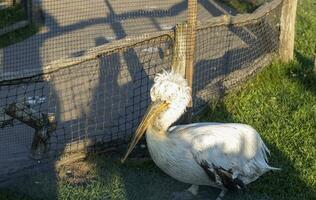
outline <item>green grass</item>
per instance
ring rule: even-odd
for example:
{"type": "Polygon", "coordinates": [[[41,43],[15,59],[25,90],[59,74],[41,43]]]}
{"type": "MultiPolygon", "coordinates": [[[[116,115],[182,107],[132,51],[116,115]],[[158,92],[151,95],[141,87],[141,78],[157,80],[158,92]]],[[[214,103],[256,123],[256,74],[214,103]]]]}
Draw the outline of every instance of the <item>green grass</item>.
{"type": "Polygon", "coordinates": [[[24,40],[28,38],[37,33],[39,29],[36,25],[32,24],[25,27],[12,32],[8,33],[4,35],[0,36],[0,48],[3,48],[10,45],[24,40]]]}
{"type": "Polygon", "coordinates": [[[57,179],[54,173],[46,173],[37,174],[29,179],[14,185],[15,189],[21,196],[15,195],[15,199],[24,198],[25,200],[34,199],[66,199],[70,200],[81,199],[111,199],[115,200],[130,199],[153,199],[151,200],[167,199],[173,191],[177,191],[185,189],[186,185],[177,182],[163,173],[150,161],[137,162],[130,161],[123,165],[120,162],[101,155],[91,155],[87,160],[74,163],[70,166],[63,167],[58,174],[60,174],[57,179]],[[69,175],[65,175],[65,172],[69,170],[76,173],[69,175]],[[32,187],[27,186],[32,184],[32,187]]]}
{"type": "Polygon", "coordinates": [[[225,98],[223,102],[213,104],[210,109],[201,119],[207,121],[215,121],[238,122],[250,124],[258,130],[272,152],[271,160],[272,165],[282,168],[282,172],[266,175],[250,186],[251,193],[264,193],[268,195],[273,199],[315,199],[316,191],[316,102],[316,77],[311,73],[312,66],[307,66],[297,62],[286,65],[276,62],[267,68],[253,80],[244,85],[241,90],[229,93],[225,98]]]}
{"type": "Polygon", "coordinates": [[[21,5],[19,4],[17,4],[17,5],[9,7],[5,9],[0,11],[0,28],[7,26],[19,21],[24,20],[26,19],[26,15],[25,11],[21,5]]]}
{"type": "MultiPolygon", "coordinates": [[[[0,48],[2,48],[21,41],[33,35],[38,31],[38,26],[37,28],[34,24],[30,24],[30,25],[20,29],[1,36],[0,37],[0,48]]],[[[16,22],[26,19],[26,15],[25,11],[20,4],[17,4],[17,5],[10,7],[0,11],[0,29],[7,26],[14,24],[16,22]]]]}
{"type": "MultiPolygon", "coordinates": [[[[258,130],[271,151],[270,161],[273,166],[282,167],[282,172],[268,173],[255,182],[249,185],[247,193],[229,193],[224,199],[255,200],[259,199],[264,200],[268,199],[283,200],[309,200],[316,199],[316,82],[316,75],[312,73],[314,48],[316,43],[316,6],[313,0],[300,0],[298,9],[295,60],[289,64],[284,64],[276,61],[242,86],[242,88],[231,92],[221,101],[211,103],[208,110],[195,120],[204,121],[240,122],[250,124],[258,130]]],[[[0,190],[0,199],[72,199],[113,199],[118,200],[131,199],[167,199],[172,192],[182,190],[188,186],[172,179],[163,173],[150,161],[142,162],[130,162],[126,165],[122,165],[118,162],[114,162],[107,157],[94,155],[89,157],[85,162],[89,164],[88,169],[69,176],[44,173],[39,173],[31,178],[17,185],[11,191],[0,190]]],[[[208,194],[210,198],[214,200],[219,191],[214,189],[203,187],[203,192],[208,194]]],[[[86,169],[81,163],[74,163],[73,165],[65,168],[64,170],[77,171],[72,168],[86,169]]]]}

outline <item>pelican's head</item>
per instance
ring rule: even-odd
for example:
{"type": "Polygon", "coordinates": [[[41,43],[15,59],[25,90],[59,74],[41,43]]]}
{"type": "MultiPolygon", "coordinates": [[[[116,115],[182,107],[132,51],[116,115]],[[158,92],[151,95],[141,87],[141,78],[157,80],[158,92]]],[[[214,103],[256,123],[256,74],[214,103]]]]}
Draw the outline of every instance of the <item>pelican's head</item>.
{"type": "Polygon", "coordinates": [[[187,106],[191,98],[190,93],[190,89],[188,85],[187,80],[184,78],[179,74],[172,71],[169,72],[165,71],[163,73],[157,74],[157,75],[154,80],[154,84],[150,90],[150,94],[152,102],[160,101],[162,102],[166,102],[170,104],[185,104],[185,106],[187,106]]]}
{"type": "Polygon", "coordinates": [[[160,130],[165,131],[169,128],[171,124],[178,120],[181,115],[185,112],[186,108],[189,103],[191,99],[190,93],[190,89],[186,80],[181,75],[176,73],[172,71],[170,72],[165,71],[162,73],[157,75],[154,80],[154,84],[150,90],[150,94],[152,102],[144,116],[142,121],[137,129],[133,139],[124,158],[122,160],[123,163],[144,134],[149,126],[153,125],[160,130]]]}

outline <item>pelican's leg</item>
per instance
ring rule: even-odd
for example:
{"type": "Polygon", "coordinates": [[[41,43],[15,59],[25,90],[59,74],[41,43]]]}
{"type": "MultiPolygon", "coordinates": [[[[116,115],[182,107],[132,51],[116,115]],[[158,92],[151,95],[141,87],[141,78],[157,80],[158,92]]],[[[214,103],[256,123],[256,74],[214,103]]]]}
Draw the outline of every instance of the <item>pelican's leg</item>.
{"type": "Polygon", "coordinates": [[[227,189],[222,189],[222,190],[216,199],[217,200],[224,200],[222,198],[224,197],[227,191],[227,189]]]}
{"type": "Polygon", "coordinates": [[[198,193],[199,186],[197,185],[190,185],[192,186],[187,189],[187,190],[192,193],[192,194],[196,196],[198,193]]]}
{"type": "Polygon", "coordinates": [[[199,186],[197,185],[192,185],[191,187],[184,191],[180,192],[174,192],[172,195],[171,199],[174,200],[192,200],[196,199],[196,196],[198,193],[199,186]]]}

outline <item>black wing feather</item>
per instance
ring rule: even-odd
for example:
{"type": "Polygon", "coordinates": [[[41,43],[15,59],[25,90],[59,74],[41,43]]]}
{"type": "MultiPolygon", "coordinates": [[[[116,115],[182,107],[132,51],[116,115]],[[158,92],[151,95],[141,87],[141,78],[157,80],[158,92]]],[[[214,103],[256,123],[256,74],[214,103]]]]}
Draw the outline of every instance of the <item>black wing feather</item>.
{"type": "Polygon", "coordinates": [[[212,164],[214,169],[216,173],[220,178],[222,183],[225,188],[236,191],[236,190],[241,189],[245,187],[244,183],[239,179],[237,178],[233,178],[233,174],[231,168],[230,170],[226,170],[221,167],[218,167],[213,164],[212,164]]]}
{"type": "Polygon", "coordinates": [[[202,161],[200,164],[200,165],[211,180],[211,181],[216,182],[216,177],[214,173],[210,170],[210,166],[207,161],[203,160],[202,161]]]}
{"type": "Polygon", "coordinates": [[[205,159],[198,163],[205,172],[210,179],[212,181],[216,183],[221,183],[221,185],[230,190],[234,190],[233,191],[244,188],[245,186],[243,182],[239,179],[237,178],[233,178],[233,173],[231,169],[229,170],[225,170],[224,168],[215,166],[214,164],[209,164],[205,159]]]}

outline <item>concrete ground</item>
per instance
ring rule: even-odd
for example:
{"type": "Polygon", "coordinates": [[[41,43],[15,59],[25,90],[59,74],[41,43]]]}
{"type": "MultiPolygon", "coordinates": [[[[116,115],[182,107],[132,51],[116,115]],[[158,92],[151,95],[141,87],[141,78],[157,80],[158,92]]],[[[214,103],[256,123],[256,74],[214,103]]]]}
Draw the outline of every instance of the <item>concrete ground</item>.
{"type": "MultiPolygon", "coordinates": [[[[87,1],[83,0],[43,1],[39,0],[35,2],[42,8],[43,14],[44,24],[39,33],[23,41],[0,50],[0,72],[14,72],[27,69],[36,69],[40,71],[42,67],[55,60],[62,58],[76,56],[80,55],[90,48],[132,35],[172,28],[176,24],[186,20],[186,15],[187,1],[179,0],[163,1],[125,0],[127,1],[107,0],[95,0],[87,1]]],[[[199,3],[198,21],[202,22],[212,17],[221,15],[223,11],[234,12],[228,8],[219,5],[212,0],[201,0],[199,3]]]]}

